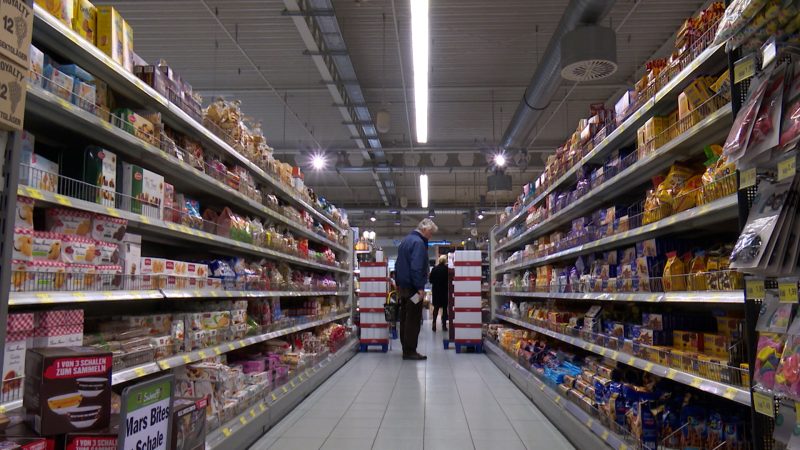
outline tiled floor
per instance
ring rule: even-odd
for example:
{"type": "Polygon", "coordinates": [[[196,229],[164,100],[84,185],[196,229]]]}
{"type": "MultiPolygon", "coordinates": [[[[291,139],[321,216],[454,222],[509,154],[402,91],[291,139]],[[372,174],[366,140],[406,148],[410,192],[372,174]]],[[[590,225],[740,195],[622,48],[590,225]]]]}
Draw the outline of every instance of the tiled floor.
{"type": "Polygon", "coordinates": [[[506,450],[525,449],[560,450],[573,448],[561,434],[484,355],[458,354],[452,349],[445,351],[441,345],[443,332],[432,333],[427,321],[420,336],[419,352],[429,355],[426,362],[402,361],[399,341],[393,341],[394,350],[388,354],[372,353],[357,355],[271,430],[252,446],[251,450],[381,449],[390,450],[501,449],[506,450]]]}

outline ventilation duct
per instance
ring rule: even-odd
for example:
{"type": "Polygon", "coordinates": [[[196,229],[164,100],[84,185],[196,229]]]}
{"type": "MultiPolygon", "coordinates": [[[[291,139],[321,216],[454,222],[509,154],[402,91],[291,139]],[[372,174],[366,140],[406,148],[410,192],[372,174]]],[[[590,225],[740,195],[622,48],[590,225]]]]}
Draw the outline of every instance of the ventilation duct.
{"type": "Polygon", "coordinates": [[[611,0],[571,0],[568,5],[554,32],[519,105],[503,136],[500,147],[507,150],[516,149],[525,147],[530,136],[543,111],[547,108],[561,82],[561,47],[563,37],[571,31],[581,26],[593,25],[599,23],[607,14],[615,2],[611,0]]]}
{"type": "Polygon", "coordinates": [[[564,79],[577,82],[583,82],[599,80],[608,77],[617,71],[616,54],[616,34],[612,29],[595,25],[579,27],[569,32],[562,38],[561,49],[561,75],[564,79]]]}

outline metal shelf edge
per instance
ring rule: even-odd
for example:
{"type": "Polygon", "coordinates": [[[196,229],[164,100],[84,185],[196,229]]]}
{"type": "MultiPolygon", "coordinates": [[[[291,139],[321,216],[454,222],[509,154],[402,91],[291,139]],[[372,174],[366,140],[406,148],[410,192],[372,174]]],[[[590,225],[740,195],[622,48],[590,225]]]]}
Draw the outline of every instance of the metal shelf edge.
{"type": "Polygon", "coordinates": [[[512,292],[495,290],[496,296],[531,298],[554,299],[563,299],[597,301],[673,303],[681,303],[685,302],[698,303],[731,304],[740,304],[744,302],[744,295],[742,291],[719,292],[715,291],[705,292],[701,291],[693,292],[668,292],[664,293],[626,292],[591,293],[536,292],[512,292]]]}
{"type": "Polygon", "coordinates": [[[747,406],[751,406],[750,391],[745,389],[710,380],[699,376],[667,367],[620,352],[590,343],[578,338],[568,336],[542,328],[519,319],[497,314],[496,317],[507,322],[538,332],[559,340],[622,363],[695,388],[703,391],[747,406]]]}

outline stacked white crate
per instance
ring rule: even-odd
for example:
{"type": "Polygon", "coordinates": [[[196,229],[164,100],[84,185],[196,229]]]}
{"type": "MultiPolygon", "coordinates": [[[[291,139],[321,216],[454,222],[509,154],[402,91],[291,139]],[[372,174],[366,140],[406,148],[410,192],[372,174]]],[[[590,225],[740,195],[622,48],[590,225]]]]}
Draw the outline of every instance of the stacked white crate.
{"type": "Polygon", "coordinates": [[[482,281],[481,270],[481,250],[465,250],[454,252],[454,267],[453,290],[454,294],[453,305],[453,315],[452,326],[454,330],[454,342],[457,346],[461,344],[470,344],[477,345],[482,343],[481,285],[482,281]]]}
{"type": "Polygon", "coordinates": [[[360,274],[359,279],[360,283],[359,302],[360,325],[361,331],[360,341],[362,345],[382,344],[389,345],[388,324],[385,319],[384,306],[388,292],[388,274],[386,262],[362,262],[360,266],[360,274]]]}

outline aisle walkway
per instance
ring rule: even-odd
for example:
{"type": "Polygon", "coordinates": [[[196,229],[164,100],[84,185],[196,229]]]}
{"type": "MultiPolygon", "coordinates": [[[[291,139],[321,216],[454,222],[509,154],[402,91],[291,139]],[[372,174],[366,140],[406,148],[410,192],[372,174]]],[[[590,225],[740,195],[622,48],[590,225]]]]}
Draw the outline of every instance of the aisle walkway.
{"type": "Polygon", "coordinates": [[[357,355],[255,444],[250,450],[301,450],[332,449],[351,450],[372,449],[399,450],[496,449],[509,450],[525,449],[560,450],[573,448],[559,432],[507,378],[503,376],[485,355],[457,354],[452,348],[445,352],[441,343],[443,332],[431,333],[430,322],[426,322],[420,337],[419,351],[430,358],[425,362],[402,361],[399,341],[393,341],[394,349],[390,354],[372,353],[357,355]]]}

